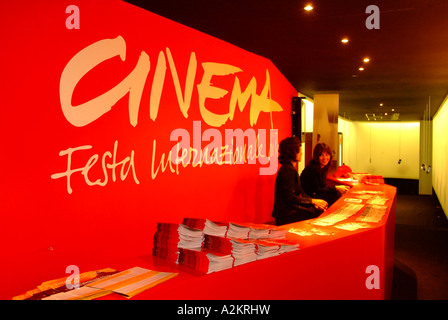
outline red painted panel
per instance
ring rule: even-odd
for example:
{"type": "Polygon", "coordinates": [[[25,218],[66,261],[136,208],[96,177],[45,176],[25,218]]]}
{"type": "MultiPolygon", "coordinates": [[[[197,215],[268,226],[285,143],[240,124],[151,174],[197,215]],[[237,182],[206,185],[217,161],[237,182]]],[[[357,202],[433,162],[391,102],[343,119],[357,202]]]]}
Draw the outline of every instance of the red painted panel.
{"type": "Polygon", "coordinates": [[[180,222],[183,217],[207,217],[211,219],[260,222],[269,221],[272,208],[275,175],[260,175],[260,168],[269,167],[256,159],[254,164],[212,164],[176,166],[167,162],[171,150],[178,140],[170,141],[170,135],[177,129],[190,136],[189,143],[203,149],[211,142],[201,135],[205,132],[224,140],[226,129],[239,129],[257,134],[264,130],[268,131],[265,148],[269,148],[270,129],[278,129],[278,142],[290,134],[290,99],[298,93],[269,60],[222,41],[121,1],[79,1],[75,3],[79,10],[79,29],[68,29],[66,23],[75,21],[74,11],[65,12],[69,4],[63,1],[41,1],[34,3],[0,3],[2,15],[2,47],[0,60],[2,73],[2,100],[1,117],[2,155],[0,164],[3,169],[1,211],[3,220],[1,236],[2,252],[0,298],[10,298],[47,280],[59,277],[68,265],[89,266],[108,266],[111,260],[150,254],[153,235],[157,221],[180,222]],[[233,104],[232,97],[241,99],[239,104],[233,104]],[[71,172],[67,175],[69,155],[71,172]],[[102,101],[94,99],[110,95],[102,101]]]}

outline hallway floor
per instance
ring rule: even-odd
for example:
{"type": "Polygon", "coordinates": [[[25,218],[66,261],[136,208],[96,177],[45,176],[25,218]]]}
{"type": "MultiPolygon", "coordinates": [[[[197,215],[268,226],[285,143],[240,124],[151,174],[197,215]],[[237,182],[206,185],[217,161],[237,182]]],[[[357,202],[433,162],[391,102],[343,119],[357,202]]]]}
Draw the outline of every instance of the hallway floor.
{"type": "Polygon", "coordinates": [[[448,221],[435,196],[401,194],[398,191],[397,198],[395,242],[395,254],[394,275],[391,300],[448,300],[448,221]]]}

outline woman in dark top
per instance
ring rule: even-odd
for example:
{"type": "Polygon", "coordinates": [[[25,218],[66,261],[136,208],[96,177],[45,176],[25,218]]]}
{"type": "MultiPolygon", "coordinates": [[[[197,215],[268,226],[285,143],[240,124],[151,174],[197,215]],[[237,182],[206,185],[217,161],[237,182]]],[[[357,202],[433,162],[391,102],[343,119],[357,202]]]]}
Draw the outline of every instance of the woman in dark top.
{"type": "Polygon", "coordinates": [[[349,187],[340,185],[341,186],[331,187],[327,186],[326,179],[329,170],[332,162],[332,153],[331,148],[324,143],[318,143],[313,150],[313,159],[308,164],[302,172],[300,176],[301,183],[305,192],[312,197],[325,200],[330,206],[339,199],[342,194],[348,191],[349,187]]]}
{"type": "Polygon", "coordinates": [[[312,218],[319,216],[321,212],[325,211],[328,206],[326,201],[319,199],[313,199],[304,192],[301,186],[297,168],[302,156],[300,139],[296,137],[283,139],[279,145],[279,156],[278,160],[281,165],[276,177],[275,186],[275,191],[274,206],[272,214],[276,222],[276,225],[282,225],[312,218]]]}

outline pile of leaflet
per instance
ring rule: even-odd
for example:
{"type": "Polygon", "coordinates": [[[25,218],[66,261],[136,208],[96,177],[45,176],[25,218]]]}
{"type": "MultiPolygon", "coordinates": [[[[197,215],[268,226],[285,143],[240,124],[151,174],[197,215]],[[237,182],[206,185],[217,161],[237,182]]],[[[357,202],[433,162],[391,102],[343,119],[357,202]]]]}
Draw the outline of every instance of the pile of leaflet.
{"type": "Polygon", "coordinates": [[[194,269],[203,273],[209,273],[227,269],[247,263],[276,256],[299,249],[299,244],[288,240],[286,237],[288,230],[282,229],[272,225],[247,223],[217,222],[201,218],[185,218],[182,224],[166,223],[159,223],[154,236],[153,255],[163,258],[194,269]]]}

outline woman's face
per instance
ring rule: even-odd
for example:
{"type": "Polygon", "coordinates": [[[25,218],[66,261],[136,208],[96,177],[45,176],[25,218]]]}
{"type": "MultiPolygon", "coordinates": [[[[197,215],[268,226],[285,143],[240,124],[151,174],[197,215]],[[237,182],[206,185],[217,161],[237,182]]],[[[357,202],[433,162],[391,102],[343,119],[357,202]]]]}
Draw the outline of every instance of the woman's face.
{"type": "Polygon", "coordinates": [[[301,147],[299,147],[299,151],[300,152],[296,153],[296,161],[299,162],[301,161],[302,155],[302,151],[301,147]]]}
{"type": "Polygon", "coordinates": [[[319,157],[319,162],[321,166],[322,169],[324,167],[329,163],[330,159],[330,155],[326,152],[324,150],[324,153],[323,151],[319,157]]]}

